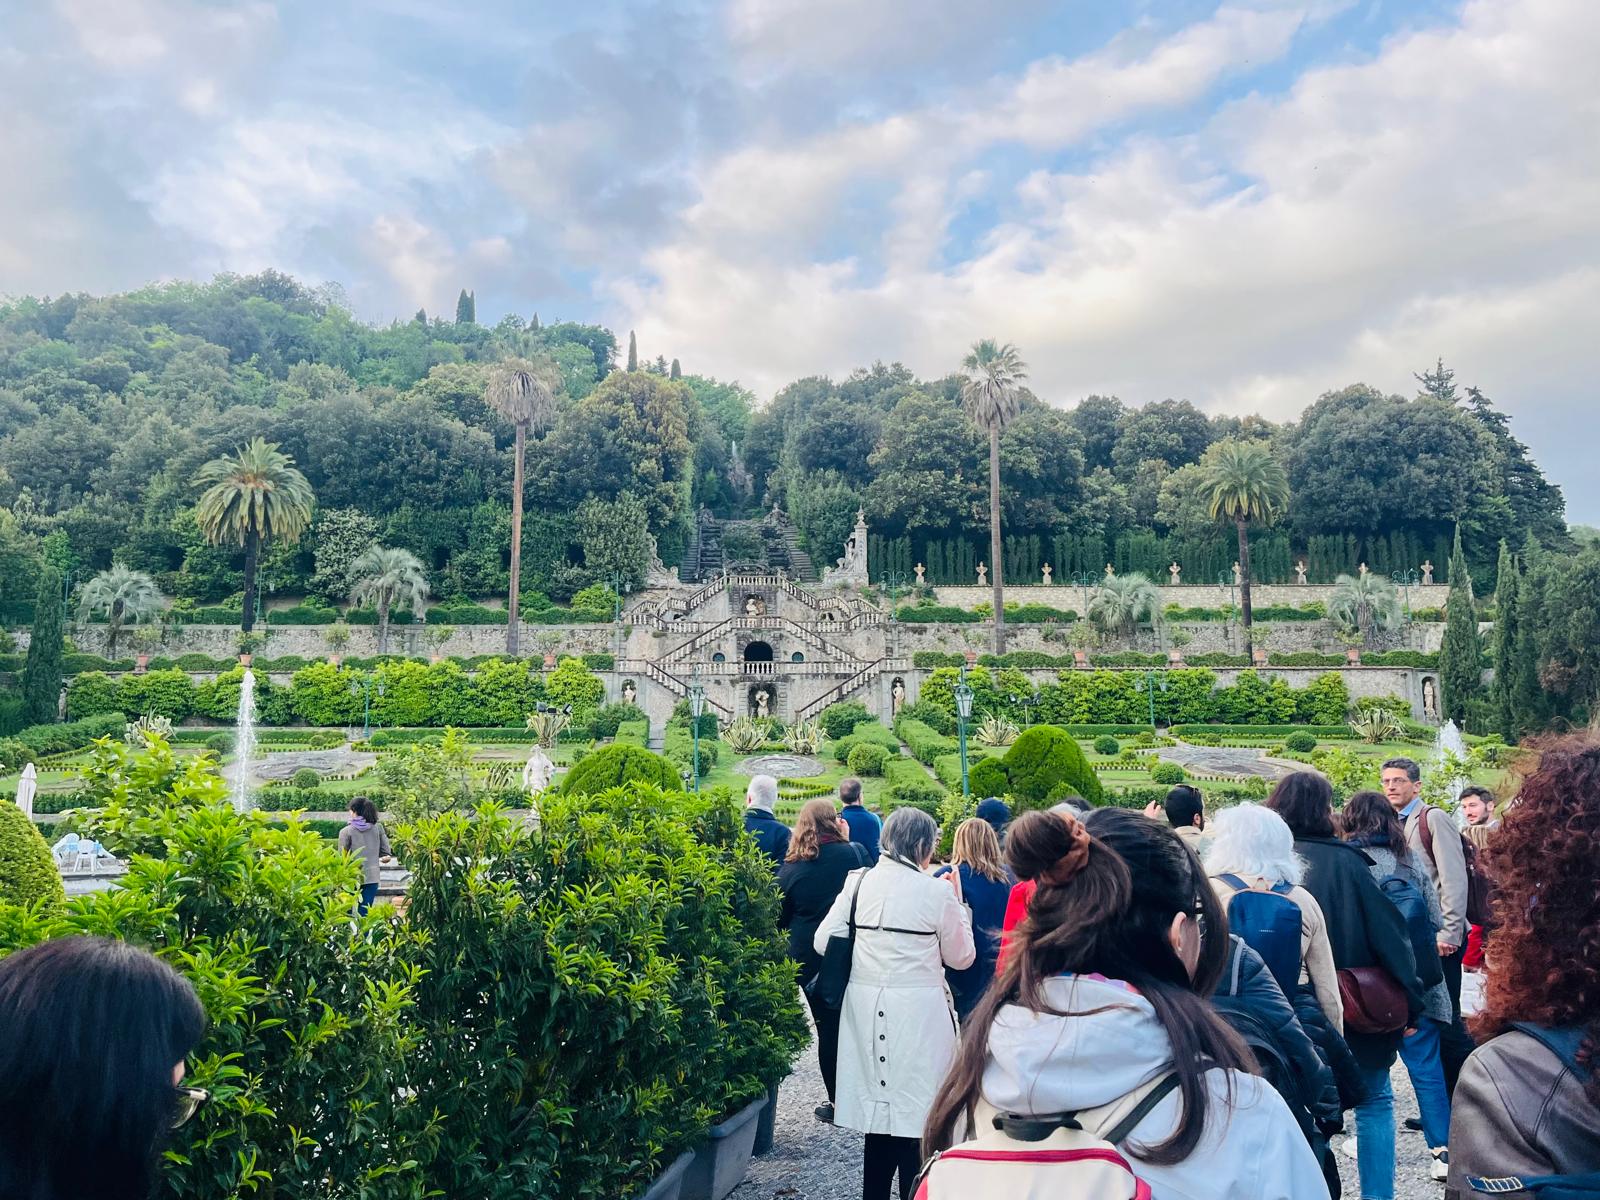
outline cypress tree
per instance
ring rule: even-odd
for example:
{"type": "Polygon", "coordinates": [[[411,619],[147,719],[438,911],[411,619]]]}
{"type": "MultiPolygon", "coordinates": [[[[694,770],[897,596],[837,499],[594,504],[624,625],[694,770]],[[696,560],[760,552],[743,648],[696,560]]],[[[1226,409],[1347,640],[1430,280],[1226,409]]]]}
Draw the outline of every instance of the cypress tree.
{"type": "Polygon", "coordinates": [[[1461,546],[1460,532],[1458,526],[1450,560],[1446,628],[1440,654],[1440,682],[1442,715],[1460,725],[1465,721],[1468,700],[1478,692],[1481,679],[1481,652],[1470,580],[1461,546]]]}
{"type": "Polygon", "coordinates": [[[1513,709],[1525,731],[1542,727],[1545,722],[1548,702],[1539,680],[1539,633],[1545,624],[1543,610],[1543,577],[1536,543],[1524,546],[1518,590],[1518,618],[1514,654],[1514,676],[1511,684],[1513,709]]]}
{"type": "Polygon", "coordinates": [[[63,618],[62,577],[56,568],[47,565],[41,570],[31,636],[22,677],[23,720],[26,725],[52,723],[58,720],[58,704],[63,672],[63,618]]]}
{"type": "Polygon", "coordinates": [[[427,325],[427,316],[424,308],[419,308],[413,319],[415,323],[427,325]]]}
{"type": "Polygon", "coordinates": [[[1507,742],[1514,742],[1519,734],[1520,716],[1516,709],[1516,652],[1520,622],[1519,579],[1515,561],[1506,542],[1502,539],[1497,570],[1496,613],[1492,647],[1494,673],[1492,692],[1496,727],[1507,742]]]}
{"type": "Polygon", "coordinates": [[[475,296],[463,289],[459,292],[456,310],[455,323],[459,325],[466,324],[475,324],[475,296]]]}
{"type": "Polygon", "coordinates": [[[670,373],[669,375],[670,379],[675,381],[681,379],[682,373],[679,361],[676,357],[671,360],[670,373]]]}
{"type": "Polygon", "coordinates": [[[628,347],[627,370],[633,372],[638,370],[638,359],[636,337],[634,332],[630,330],[628,347]]]}

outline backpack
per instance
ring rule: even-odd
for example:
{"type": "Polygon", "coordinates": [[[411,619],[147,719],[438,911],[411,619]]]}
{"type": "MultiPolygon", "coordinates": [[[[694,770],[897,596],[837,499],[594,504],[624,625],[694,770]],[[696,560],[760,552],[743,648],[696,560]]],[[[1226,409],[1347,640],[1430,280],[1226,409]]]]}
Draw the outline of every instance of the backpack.
{"type": "Polygon", "coordinates": [[[1151,1200],[1152,1192],[1117,1148],[1166,1096],[1179,1086],[1174,1074],[1152,1080],[1117,1100],[1096,1109],[1026,1118],[1004,1115],[993,1118],[994,1131],[935,1154],[923,1168],[913,1192],[915,1200],[1151,1200]]]}
{"type": "Polygon", "coordinates": [[[1268,892],[1252,888],[1236,875],[1224,874],[1218,877],[1234,889],[1235,894],[1226,908],[1230,930],[1259,954],[1286,996],[1292,995],[1298,983],[1301,960],[1302,919],[1299,906],[1287,897],[1293,886],[1281,881],[1268,892]]]}
{"type": "MultiPolygon", "coordinates": [[[[1600,1171],[1581,1175],[1524,1177],[1468,1177],[1466,1183],[1473,1192],[1484,1194],[1502,1194],[1526,1191],[1544,1200],[1597,1200],[1600,1196],[1600,1171]]],[[[1511,1027],[1535,1039],[1549,1051],[1580,1080],[1586,1080],[1592,1069],[1578,1063],[1578,1052],[1586,1035],[1583,1029],[1576,1027],[1551,1028],[1527,1022],[1511,1022],[1511,1027]]]]}
{"type": "MultiPolygon", "coordinates": [[[[1458,829],[1456,832],[1461,844],[1468,881],[1468,891],[1465,918],[1469,925],[1492,926],[1491,882],[1487,874],[1482,872],[1477,863],[1477,849],[1458,829]]],[[[1437,860],[1434,849],[1434,836],[1428,814],[1435,809],[1425,804],[1419,817],[1419,831],[1423,849],[1433,863],[1437,873],[1437,860]]]]}
{"type": "Polygon", "coordinates": [[[1437,951],[1436,931],[1426,899],[1413,880],[1397,873],[1392,873],[1379,880],[1379,888],[1400,913],[1405,922],[1416,962],[1419,987],[1425,991],[1443,980],[1442,963],[1437,951]]]}

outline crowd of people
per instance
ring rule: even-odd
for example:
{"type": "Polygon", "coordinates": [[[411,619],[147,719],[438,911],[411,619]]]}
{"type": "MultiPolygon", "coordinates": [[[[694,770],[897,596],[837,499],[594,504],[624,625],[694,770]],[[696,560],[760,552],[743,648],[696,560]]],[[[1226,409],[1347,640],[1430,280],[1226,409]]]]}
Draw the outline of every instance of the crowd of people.
{"type": "MultiPolygon", "coordinates": [[[[943,856],[935,818],[908,806],[881,820],[862,805],[859,780],[802,806],[792,830],[776,817],[777,781],[756,775],[746,791],[745,830],[772,863],[797,981],[811,1010],[826,1098],[816,1117],[863,1134],[862,1200],[1057,1196],[1152,1197],[1156,1200],[1284,1200],[1340,1196],[1336,1152],[1356,1160],[1362,1200],[1393,1200],[1397,1130],[1390,1071],[1402,1061],[1418,1098],[1418,1125],[1446,1200],[1491,1193],[1563,1200],[1600,1194],[1600,740],[1575,734],[1531,747],[1509,802],[1478,786],[1461,792],[1463,827],[1421,798],[1419,765],[1401,757],[1383,764],[1382,791],[1357,791],[1336,812],[1329,780],[1309,770],[1282,778],[1266,801],[1208,813],[1200,791],[1184,785],[1143,813],[1069,800],[1015,817],[994,797],[952,831],[943,856]],[[1462,969],[1482,970],[1482,1008],[1463,1022],[1462,969]]],[[[206,1019],[192,986],[155,956],[117,940],[75,935],[0,958],[0,1200],[144,1200],[156,1186],[163,1147],[209,1097],[182,1082],[206,1019]]],[[[362,862],[364,908],[388,842],[375,813],[356,803],[340,845],[362,862]]]]}

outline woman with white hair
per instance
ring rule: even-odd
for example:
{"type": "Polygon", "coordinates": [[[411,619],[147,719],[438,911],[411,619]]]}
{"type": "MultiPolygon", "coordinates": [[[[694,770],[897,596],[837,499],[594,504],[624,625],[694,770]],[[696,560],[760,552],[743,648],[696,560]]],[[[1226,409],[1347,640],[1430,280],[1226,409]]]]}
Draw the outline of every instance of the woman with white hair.
{"type": "MultiPolygon", "coordinates": [[[[1278,813],[1254,803],[1243,803],[1216,812],[1211,821],[1212,839],[1205,856],[1205,867],[1223,909],[1230,909],[1236,898],[1247,892],[1276,893],[1298,907],[1300,920],[1298,985],[1310,987],[1331,1028],[1343,1032],[1343,1011],[1332,951],[1323,912],[1313,895],[1300,885],[1305,867],[1295,852],[1293,834],[1278,813]]],[[[1243,930],[1233,931],[1252,941],[1243,930]]],[[[1283,987],[1292,1000],[1292,987],[1283,987]]]]}
{"type": "Polygon", "coordinates": [[[871,869],[854,873],[817,929],[813,947],[824,954],[830,938],[856,929],[853,963],[841,1010],[837,1057],[835,1124],[864,1133],[863,1200],[887,1200],[896,1174],[902,1200],[909,1200],[920,1165],[920,1136],[938,1088],[955,1055],[958,1040],[957,1023],[943,968],[969,967],[977,957],[969,908],[963,903],[959,872],[940,880],[928,874],[939,830],[931,815],[904,806],[892,812],[882,828],[880,860],[871,869]]]}

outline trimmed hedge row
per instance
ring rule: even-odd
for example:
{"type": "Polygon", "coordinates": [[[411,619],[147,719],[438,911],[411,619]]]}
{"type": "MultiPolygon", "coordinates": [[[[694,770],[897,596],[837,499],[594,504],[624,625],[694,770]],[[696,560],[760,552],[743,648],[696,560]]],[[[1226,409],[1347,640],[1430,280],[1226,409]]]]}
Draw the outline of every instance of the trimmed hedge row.
{"type": "Polygon", "coordinates": [[[903,713],[895,722],[895,731],[903,742],[911,749],[913,755],[920,763],[932,767],[939,756],[957,749],[957,744],[954,739],[939,733],[930,726],[917,719],[906,717],[903,713]]]}
{"type": "Polygon", "coordinates": [[[0,739],[0,761],[10,769],[18,769],[26,763],[48,755],[64,753],[80,749],[103,737],[121,738],[127,719],[121,711],[102,713],[71,722],[27,727],[8,738],[0,739]]]}

